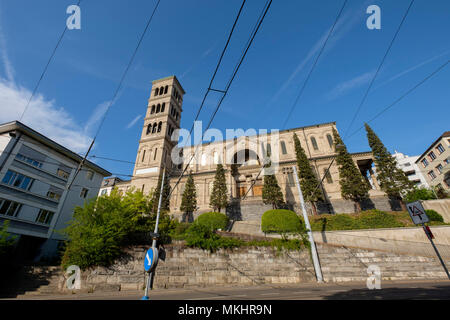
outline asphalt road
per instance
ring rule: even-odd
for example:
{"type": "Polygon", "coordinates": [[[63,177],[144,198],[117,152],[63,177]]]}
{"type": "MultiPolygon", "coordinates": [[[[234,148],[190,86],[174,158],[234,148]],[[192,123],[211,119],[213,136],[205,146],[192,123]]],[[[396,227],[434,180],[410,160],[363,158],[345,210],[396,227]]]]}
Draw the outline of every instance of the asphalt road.
{"type": "MultiPolygon", "coordinates": [[[[167,290],[161,289],[150,291],[149,295],[151,300],[277,300],[342,300],[355,299],[359,300],[406,299],[427,299],[450,300],[450,280],[440,281],[381,281],[381,290],[369,290],[364,283],[299,284],[301,285],[279,286],[273,285],[246,287],[225,287],[189,289],[171,289],[167,290]]],[[[25,300],[140,300],[144,292],[130,291],[121,292],[105,292],[78,294],[56,295],[29,295],[19,296],[15,299],[25,300]]]]}

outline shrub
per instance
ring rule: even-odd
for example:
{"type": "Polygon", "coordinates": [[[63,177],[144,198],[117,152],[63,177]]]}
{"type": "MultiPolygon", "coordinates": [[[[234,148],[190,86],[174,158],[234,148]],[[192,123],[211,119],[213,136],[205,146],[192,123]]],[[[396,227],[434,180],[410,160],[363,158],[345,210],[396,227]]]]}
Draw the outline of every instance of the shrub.
{"type": "Polygon", "coordinates": [[[425,210],[428,217],[430,221],[444,222],[444,220],[442,216],[437,212],[434,210],[425,210]]]}
{"type": "Polygon", "coordinates": [[[186,245],[190,247],[195,247],[211,251],[212,252],[220,248],[230,248],[242,246],[244,242],[241,240],[233,238],[228,238],[222,237],[214,233],[214,232],[209,226],[198,223],[193,223],[186,232],[186,245]]]}
{"type": "Polygon", "coordinates": [[[186,232],[192,224],[184,222],[177,222],[179,221],[175,222],[175,225],[170,234],[170,237],[175,240],[181,240],[185,239],[186,235],[186,232]]]}
{"type": "Polygon", "coordinates": [[[432,190],[425,188],[415,188],[415,189],[411,191],[404,197],[404,201],[407,202],[414,202],[420,200],[429,200],[436,199],[436,197],[432,190]]]}
{"type": "Polygon", "coordinates": [[[225,214],[220,213],[216,212],[208,212],[210,213],[205,213],[200,215],[196,220],[195,223],[202,225],[208,228],[212,231],[214,231],[220,229],[224,229],[227,227],[229,219],[228,218],[225,214]]]}
{"type": "Polygon", "coordinates": [[[402,227],[405,225],[396,219],[395,214],[389,213],[383,211],[377,210],[369,210],[361,212],[357,218],[358,229],[384,228],[389,228],[402,227]]]}
{"type": "Polygon", "coordinates": [[[289,210],[281,209],[277,209],[273,210],[270,210],[264,213],[261,220],[261,228],[264,233],[274,233],[281,234],[283,238],[286,238],[287,234],[300,234],[304,230],[304,226],[302,222],[295,212],[289,210]]]}
{"type": "Polygon", "coordinates": [[[355,220],[351,215],[345,214],[327,215],[329,214],[321,216],[320,218],[313,218],[310,223],[311,223],[311,228],[315,231],[340,230],[350,230],[356,228],[356,224],[355,220]]]}
{"type": "Polygon", "coordinates": [[[12,254],[13,247],[16,237],[12,237],[7,231],[9,225],[9,221],[5,220],[1,226],[0,224],[0,263],[3,263],[9,261],[8,257],[12,254]]]}

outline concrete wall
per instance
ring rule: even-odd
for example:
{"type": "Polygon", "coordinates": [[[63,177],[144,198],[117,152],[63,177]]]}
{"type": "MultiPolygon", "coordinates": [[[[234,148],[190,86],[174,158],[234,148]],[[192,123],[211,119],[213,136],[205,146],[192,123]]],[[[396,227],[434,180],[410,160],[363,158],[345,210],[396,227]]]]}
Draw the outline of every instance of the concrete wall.
{"type": "Polygon", "coordinates": [[[428,210],[429,209],[434,210],[443,216],[444,220],[446,223],[450,223],[450,199],[443,199],[439,200],[432,200],[422,201],[424,208],[428,210]]]}

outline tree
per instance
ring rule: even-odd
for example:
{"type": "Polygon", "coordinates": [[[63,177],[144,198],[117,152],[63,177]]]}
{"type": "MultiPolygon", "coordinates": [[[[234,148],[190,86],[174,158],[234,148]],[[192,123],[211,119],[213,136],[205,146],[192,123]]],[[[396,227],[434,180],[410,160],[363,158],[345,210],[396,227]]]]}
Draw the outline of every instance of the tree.
{"type": "Polygon", "coordinates": [[[333,129],[333,135],[335,146],[337,153],[336,161],[338,166],[340,178],[339,181],[341,188],[341,194],[344,199],[351,200],[355,202],[357,212],[361,211],[360,201],[369,198],[368,192],[370,188],[369,184],[362,175],[360,171],[357,167],[338,133],[334,127],[333,129]]]}
{"type": "Polygon", "coordinates": [[[197,198],[196,191],[193,178],[192,175],[192,170],[189,174],[182,197],[181,206],[180,205],[181,212],[182,210],[185,215],[185,217],[190,217],[196,209],[197,207],[197,198]]]}
{"type": "Polygon", "coordinates": [[[366,122],[365,125],[369,146],[371,147],[377,171],[377,176],[381,189],[392,199],[400,200],[403,208],[406,212],[406,207],[402,200],[402,199],[406,194],[414,189],[414,184],[409,180],[405,174],[397,165],[396,159],[392,156],[379,138],[366,122]]]}
{"type": "Polygon", "coordinates": [[[304,150],[302,147],[297,135],[294,133],[293,137],[294,141],[297,162],[299,181],[300,179],[300,184],[305,200],[306,201],[310,202],[313,209],[315,216],[317,213],[316,202],[324,200],[323,195],[320,189],[318,188],[319,182],[312,168],[304,150]]]}
{"type": "MultiPolygon", "coordinates": [[[[161,206],[161,211],[168,212],[170,211],[170,202],[169,195],[171,190],[168,176],[166,171],[164,181],[163,192],[161,206]]],[[[159,201],[161,188],[162,174],[159,177],[157,186],[153,192],[151,211],[152,213],[156,214],[157,212],[159,201]]]]}
{"type": "Polygon", "coordinates": [[[284,205],[284,201],[283,196],[281,189],[278,184],[275,174],[264,175],[264,183],[263,187],[262,194],[263,203],[272,205],[273,209],[278,209],[284,205]]]}
{"type": "Polygon", "coordinates": [[[222,164],[218,164],[216,169],[215,178],[213,184],[213,189],[210,198],[210,206],[216,211],[221,212],[221,209],[227,207],[228,203],[227,189],[225,175],[225,170],[222,164]]]}
{"type": "Polygon", "coordinates": [[[437,199],[435,194],[434,194],[433,190],[425,188],[414,188],[414,189],[410,191],[405,195],[404,200],[407,202],[414,202],[420,200],[430,200],[437,199]]]}

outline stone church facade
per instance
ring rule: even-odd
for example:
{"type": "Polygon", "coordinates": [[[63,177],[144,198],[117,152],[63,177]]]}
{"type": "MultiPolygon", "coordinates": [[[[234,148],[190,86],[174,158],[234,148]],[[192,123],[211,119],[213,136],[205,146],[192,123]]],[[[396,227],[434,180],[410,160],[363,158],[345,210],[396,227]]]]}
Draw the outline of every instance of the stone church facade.
{"type": "MultiPolygon", "coordinates": [[[[322,178],[336,154],[333,146],[332,129],[337,127],[335,122],[326,123],[289,129],[273,133],[273,130],[265,134],[246,135],[226,140],[175,149],[178,139],[171,137],[180,127],[184,90],[175,76],[153,81],[151,94],[149,99],[136,158],[133,179],[116,184],[119,190],[125,191],[131,187],[149,194],[155,187],[164,167],[170,178],[170,183],[173,190],[170,201],[171,214],[181,217],[180,206],[188,171],[192,171],[197,193],[197,203],[198,209],[195,215],[212,210],[209,203],[217,163],[222,163],[226,170],[226,177],[230,206],[227,210],[228,214],[237,220],[257,220],[268,207],[262,204],[263,173],[258,176],[261,170],[266,149],[270,150],[271,158],[275,157],[275,173],[288,206],[299,213],[299,199],[292,168],[296,162],[293,134],[296,133],[304,149],[317,176],[322,178]],[[191,158],[195,154],[179,184],[175,185],[182,171],[191,158]],[[181,163],[174,163],[172,155],[182,155],[181,163]]],[[[317,207],[320,213],[339,213],[354,212],[354,203],[341,198],[338,168],[335,161],[321,188],[326,200],[317,207]]],[[[367,203],[362,204],[363,208],[377,208],[383,210],[393,210],[396,205],[392,205],[380,189],[373,171],[373,157],[371,152],[358,152],[351,155],[363,175],[373,188],[369,191],[370,199],[367,203]]]]}

